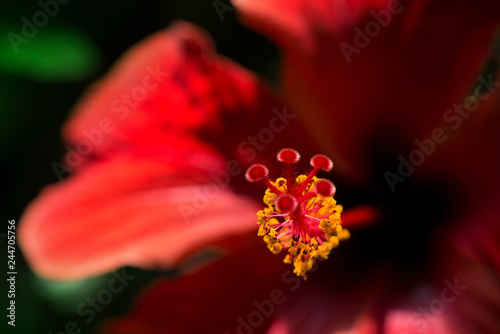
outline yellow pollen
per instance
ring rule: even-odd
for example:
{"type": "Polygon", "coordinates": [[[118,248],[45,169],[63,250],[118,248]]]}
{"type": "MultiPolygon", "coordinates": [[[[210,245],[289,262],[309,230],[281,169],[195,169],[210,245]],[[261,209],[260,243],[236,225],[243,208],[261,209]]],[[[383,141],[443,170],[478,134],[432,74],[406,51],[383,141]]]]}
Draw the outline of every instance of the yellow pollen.
{"type": "Polygon", "coordinates": [[[308,175],[300,175],[293,180],[293,184],[288,187],[286,178],[279,178],[275,181],[269,181],[270,185],[266,191],[263,200],[266,208],[257,213],[258,218],[257,223],[259,225],[258,236],[262,236],[270,251],[275,254],[286,251],[284,262],[294,266],[294,274],[307,280],[307,272],[311,270],[318,259],[323,260],[327,259],[332,249],[338,246],[340,241],[348,239],[350,235],[348,231],[342,228],[341,221],[342,206],[338,205],[333,197],[321,195],[314,191],[316,183],[320,180],[316,176],[310,177],[307,185],[303,189],[301,185],[308,179],[308,175]],[[299,204],[295,210],[284,214],[280,212],[276,206],[275,201],[278,195],[276,189],[283,193],[293,195],[299,204]]]}

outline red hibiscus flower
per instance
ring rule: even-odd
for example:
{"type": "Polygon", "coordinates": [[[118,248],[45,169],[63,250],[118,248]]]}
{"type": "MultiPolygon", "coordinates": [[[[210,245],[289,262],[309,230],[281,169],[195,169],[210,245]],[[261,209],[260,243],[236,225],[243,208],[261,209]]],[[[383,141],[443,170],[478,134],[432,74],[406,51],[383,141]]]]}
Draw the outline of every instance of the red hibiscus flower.
{"type": "MultiPolygon", "coordinates": [[[[156,283],[139,300],[128,317],[111,322],[104,328],[107,333],[179,332],[200,333],[497,333],[500,313],[499,182],[497,86],[493,72],[483,72],[500,16],[500,5],[493,2],[383,1],[267,1],[237,1],[244,22],[272,38],[283,51],[282,88],[278,98],[252,74],[214,52],[208,37],[191,25],[180,23],[147,39],[129,52],[107,77],[93,86],[63,130],[71,149],[62,163],[75,172],[68,180],[48,188],[26,209],[19,237],[27,258],[38,274],[55,279],[76,279],[130,265],[150,268],[175,266],[195,252],[213,244],[228,250],[228,256],[189,275],[156,283]],[[309,276],[307,283],[298,277],[256,237],[256,213],[266,207],[261,201],[265,187],[246,183],[243,172],[254,162],[269,167],[269,176],[279,176],[275,155],[283,147],[294,147],[307,159],[320,151],[334,159],[339,203],[347,207],[341,218],[343,227],[352,228],[353,237],[332,252],[331,259],[324,262],[301,262],[309,276]],[[375,225],[356,226],[373,216],[370,209],[348,210],[366,202],[377,210],[375,225]]],[[[297,191],[288,191],[283,202],[266,202],[286,215],[306,200],[299,180],[297,191]]],[[[336,212],[312,215],[318,222],[314,237],[317,242],[331,242],[336,221],[323,222],[336,212]]],[[[269,229],[261,233],[273,252],[286,248],[294,260],[292,237],[307,238],[310,234],[290,233],[287,244],[268,242],[282,229],[269,229]]],[[[268,171],[262,167],[253,179],[266,179],[268,171]]],[[[334,195],[316,189],[312,195],[334,195]]],[[[271,190],[281,184],[267,182],[271,190]]],[[[312,241],[299,251],[315,246],[312,241]]]]}

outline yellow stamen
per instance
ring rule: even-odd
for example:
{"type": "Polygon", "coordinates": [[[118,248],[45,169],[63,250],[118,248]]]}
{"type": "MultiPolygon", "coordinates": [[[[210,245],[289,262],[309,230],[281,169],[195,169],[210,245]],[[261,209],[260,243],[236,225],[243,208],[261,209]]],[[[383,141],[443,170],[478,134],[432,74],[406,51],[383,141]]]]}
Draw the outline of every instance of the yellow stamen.
{"type": "Polygon", "coordinates": [[[283,193],[291,194],[298,200],[299,205],[295,211],[283,215],[275,206],[276,193],[270,187],[266,190],[263,201],[267,208],[257,212],[259,228],[258,235],[262,237],[273,254],[279,254],[284,248],[288,252],[284,259],[285,263],[293,264],[295,274],[307,280],[306,273],[312,269],[317,259],[323,260],[327,259],[332,249],[339,245],[339,241],[348,239],[350,235],[348,231],[342,228],[341,216],[342,206],[338,205],[332,196],[325,196],[314,193],[315,185],[320,179],[314,176],[310,179],[309,183],[303,188],[299,187],[309,178],[305,175],[300,175],[293,180],[293,184],[289,186],[285,177],[269,183],[283,193]],[[302,193],[296,193],[298,189],[303,189],[302,193]]]}

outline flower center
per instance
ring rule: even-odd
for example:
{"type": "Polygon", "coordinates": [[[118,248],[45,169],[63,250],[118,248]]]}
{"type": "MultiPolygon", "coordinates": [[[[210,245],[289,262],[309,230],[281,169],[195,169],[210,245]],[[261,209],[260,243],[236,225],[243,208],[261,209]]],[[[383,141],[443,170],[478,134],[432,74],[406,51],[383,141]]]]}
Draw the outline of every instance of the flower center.
{"type": "Polygon", "coordinates": [[[259,226],[258,235],[262,236],[268,247],[275,254],[280,253],[283,249],[287,251],[284,262],[294,265],[294,273],[307,280],[306,272],[312,269],[316,259],[327,259],[331,250],[338,246],[340,240],[349,239],[350,233],[341,227],[341,218],[342,206],[338,205],[333,197],[336,190],[335,186],[329,180],[316,178],[318,170],[329,171],[334,167],[332,161],[327,157],[319,154],[312,157],[310,162],[313,169],[306,175],[302,174],[297,176],[295,165],[300,159],[299,153],[292,149],[287,148],[280,150],[277,156],[278,161],[282,164],[283,176],[272,182],[269,178],[269,170],[261,164],[254,164],[246,171],[246,177],[249,182],[264,182],[267,186],[263,200],[267,207],[257,213],[259,226]]]}

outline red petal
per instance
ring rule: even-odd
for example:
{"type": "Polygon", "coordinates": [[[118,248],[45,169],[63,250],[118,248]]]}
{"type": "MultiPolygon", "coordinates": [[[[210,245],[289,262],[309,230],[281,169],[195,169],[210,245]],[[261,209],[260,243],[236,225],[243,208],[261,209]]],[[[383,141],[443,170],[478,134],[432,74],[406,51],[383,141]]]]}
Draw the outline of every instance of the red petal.
{"type": "Polygon", "coordinates": [[[342,223],[343,227],[348,228],[366,228],[379,222],[380,214],[374,206],[368,205],[359,205],[361,206],[354,207],[342,212],[342,223]]]}
{"type": "Polygon", "coordinates": [[[491,1],[437,1],[401,2],[401,12],[390,16],[392,20],[365,44],[353,42],[358,28],[364,30],[369,22],[380,27],[371,11],[387,10],[393,1],[298,1],[293,2],[273,1],[239,1],[235,4],[241,9],[244,20],[254,28],[272,37],[284,49],[285,61],[283,80],[287,96],[299,112],[309,121],[308,125],[327,153],[335,157],[340,172],[366,180],[367,172],[375,167],[369,160],[375,155],[386,154],[396,157],[403,152],[411,151],[415,139],[429,136],[434,128],[442,123],[444,112],[455,103],[461,103],[476,79],[483,65],[500,16],[500,3],[491,1]],[[346,58],[340,47],[348,43],[360,51],[346,58]]]}
{"type": "Polygon", "coordinates": [[[497,188],[497,194],[488,198],[483,198],[483,207],[473,216],[464,217],[467,223],[448,236],[448,242],[451,238],[450,246],[445,248],[443,256],[447,260],[446,267],[442,270],[449,276],[458,277],[459,283],[467,287],[457,299],[456,306],[463,316],[467,318],[477,331],[483,333],[496,333],[500,327],[500,320],[498,316],[500,312],[500,210],[499,204],[500,196],[497,188]]]}
{"type": "Polygon", "coordinates": [[[443,123],[440,128],[445,132],[445,142],[433,142],[432,137],[421,139],[423,149],[415,146],[413,151],[427,151],[422,164],[415,167],[415,175],[411,175],[411,178],[432,180],[435,185],[443,189],[448,189],[448,195],[460,209],[460,218],[468,217],[472,214],[476,214],[484,208],[485,200],[496,196],[500,185],[500,179],[497,174],[500,169],[500,158],[498,146],[500,139],[500,115],[497,111],[499,105],[494,105],[500,96],[500,91],[496,90],[487,100],[480,101],[479,108],[468,115],[467,119],[456,114],[453,115],[454,122],[452,125],[443,123]]]}
{"type": "MultiPolygon", "coordinates": [[[[280,289],[281,294],[277,300],[286,299],[289,292],[283,289],[280,281],[281,275],[289,270],[288,266],[283,264],[280,257],[275,256],[268,251],[261,241],[252,234],[237,239],[237,249],[233,249],[233,254],[190,275],[172,280],[163,280],[150,287],[138,300],[131,313],[126,317],[112,321],[105,326],[104,334],[179,333],[199,333],[216,334],[237,332],[239,316],[248,326],[248,316],[252,313],[259,313],[262,321],[254,330],[255,334],[264,332],[269,322],[268,317],[274,315],[274,309],[279,306],[271,302],[273,291],[280,289]],[[255,304],[264,304],[270,314],[266,316],[261,314],[255,304]]],[[[259,322],[259,314],[255,319],[259,322]]]]}
{"type": "Polygon", "coordinates": [[[420,313],[417,307],[408,306],[397,309],[390,310],[386,316],[383,333],[388,334],[461,334],[472,333],[459,326],[451,320],[448,314],[440,312],[430,312],[428,304],[434,300],[439,300],[439,292],[435,295],[430,296],[424,306],[420,306],[420,313]],[[427,312],[421,311],[426,308],[427,312]]]}
{"type": "MultiPolygon", "coordinates": [[[[275,161],[276,152],[288,144],[307,153],[316,149],[294,113],[288,106],[273,96],[268,88],[251,73],[216,53],[209,37],[201,30],[187,23],[178,23],[172,27],[154,35],[126,53],[105,78],[91,87],[83,100],[75,109],[75,113],[65,126],[64,137],[76,148],[83,143],[91,141],[91,158],[123,150],[161,142],[164,133],[191,133],[212,144],[228,158],[236,160],[245,167],[254,163],[257,158],[263,161],[275,161]],[[113,130],[100,131],[102,127],[113,130]],[[106,127],[106,122],[112,124],[106,127]]],[[[65,162],[69,167],[73,167],[67,156],[65,162]]]]}
{"type": "Polygon", "coordinates": [[[19,234],[24,253],[34,270],[46,277],[56,279],[76,279],[109,271],[124,265],[147,267],[170,266],[187,254],[223,236],[255,229],[256,212],[261,208],[257,202],[235,194],[225,186],[218,185],[207,173],[211,170],[222,170],[222,160],[212,153],[199,150],[194,146],[188,147],[185,140],[179,143],[185,150],[167,149],[155,150],[155,155],[139,152],[117,155],[108,161],[91,164],[68,180],[45,189],[37,200],[28,207],[24,215],[19,234]]]}
{"type": "Polygon", "coordinates": [[[381,269],[371,275],[369,280],[365,280],[363,284],[356,286],[338,284],[337,277],[328,276],[324,277],[312,275],[310,283],[309,280],[301,293],[297,292],[281,309],[268,332],[270,334],[306,334],[310,333],[367,334],[373,334],[378,333],[379,323],[378,314],[382,309],[385,297],[391,294],[389,284],[390,278],[385,275],[381,269]]]}
{"type": "Polygon", "coordinates": [[[74,146],[89,139],[87,133],[95,129],[99,130],[103,119],[110,119],[113,128],[110,132],[101,131],[104,138],[93,147],[92,154],[109,153],[110,149],[156,143],[158,138],[166,131],[184,133],[221,127],[220,116],[225,111],[244,111],[242,107],[254,103],[256,93],[260,88],[254,77],[247,72],[215,54],[211,41],[202,30],[186,23],[178,23],[169,28],[149,37],[127,52],[123,57],[102,80],[94,84],[75,109],[75,113],[65,126],[64,137],[74,146]],[[224,74],[227,79],[223,82],[214,80],[224,74]],[[235,95],[231,95],[227,92],[230,88],[235,95]]]}
{"type": "MultiPolygon", "coordinates": [[[[108,76],[94,85],[65,127],[64,135],[73,147],[64,161],[77,172],[67,180],[48,188],[28,207],[21,221],[20,241],[27,259],[39,273],[49,278],[76,279],[109,271],[126,264],[146,267],[171,265],[193,250],[221,237],[256,228],[256,213],[262,205],[232,192],[235,185],[246,183],[243,170],[256,159],[257,150],[241,139],[257,133],[277,116],[272,108],[284,108],[253,75],[227,60],[215,54],[209,40],[202,32],[189,24],[179,23],[171,28],[156,34],[129,51],[108,76]],[[122,94],[134,96],[133,107],[122,101],[122,94]],[[157,69],[169,75],[151,74],[157,69]]],[[[273,158],[278,149],[267,150],[278,145],[301,125],[297,121],[289,120],[290,124],[274,135],[276,139],[266,147],[266,154],[273,158]]],[[[303,139],[303,145],[313,147],[303,139]]]]}

